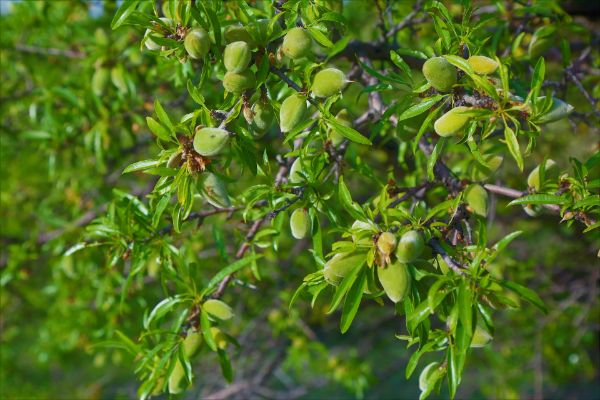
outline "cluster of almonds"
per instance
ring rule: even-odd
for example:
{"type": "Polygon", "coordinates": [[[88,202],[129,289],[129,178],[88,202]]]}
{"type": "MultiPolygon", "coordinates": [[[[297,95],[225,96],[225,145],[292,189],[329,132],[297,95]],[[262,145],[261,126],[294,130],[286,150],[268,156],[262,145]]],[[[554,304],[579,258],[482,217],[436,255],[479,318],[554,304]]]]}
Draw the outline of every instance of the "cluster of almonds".
{"type": "MultiPolygon", "coordinates": [[[[422,67],[422,71],[428,83],[438,92],[445,93],[452,91],[458,81],[457,69],[444,57],[434,57],[427,60],[422,67]]],[[[434,130],[440,136],[445,137],[457,135],[466,124],[470,121],[471,117],[470,112],[473,107],[457,106],[452,108],[436,120],[434,124],[434,130]]],[[[572,106],[557,98],[553,98],[552,106],[548,112],[547,112],[536,121],[539,123],[547,123],[556,121],[566,117],[574,110],[572,106]]],[[[498,68],[498,62],[486,56],[475,55],[470,57],[466,60],[474,72],[479,75],[492,75],[498,68]]],[[[545,97],[540,97],[539,100],[543,101],[545,97]]],[[[515,95],[514,99],[519,100],[515,95]]]]}

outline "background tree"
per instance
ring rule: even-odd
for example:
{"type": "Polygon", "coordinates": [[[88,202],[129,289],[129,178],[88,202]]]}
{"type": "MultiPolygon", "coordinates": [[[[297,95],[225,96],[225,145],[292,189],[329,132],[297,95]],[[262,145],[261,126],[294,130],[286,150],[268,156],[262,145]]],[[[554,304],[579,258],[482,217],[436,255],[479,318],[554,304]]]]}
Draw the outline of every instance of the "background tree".
{"type": "Polygon", "coordinates": [[[598,219],[600,212],[598,130],[599,107],[597,6],[581,2],[489,2],[287,0],[283,1],[128,1],[87,3],[79,1],[3,3],[1,22],[2,119],[1,394],[8,398],[95,398],[174,396],[186,398],[413,397],[592,397],[598,390],[598,219]]]}

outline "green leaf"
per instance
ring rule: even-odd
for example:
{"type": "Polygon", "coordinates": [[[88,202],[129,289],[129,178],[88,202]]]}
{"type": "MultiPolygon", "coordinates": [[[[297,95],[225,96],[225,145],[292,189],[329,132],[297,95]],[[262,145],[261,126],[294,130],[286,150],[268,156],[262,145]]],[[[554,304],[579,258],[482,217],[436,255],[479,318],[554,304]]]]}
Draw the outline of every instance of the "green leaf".
{"type": "Polygon", "coordinates": [[[516,199],[510,202],[508,206],[527,204],[539,205],[550,204],[556,204],[558,205],[563,204],[567,201],[565,199],[559,196],[551,194],[533,194],[527,195],[516,199]]]}
{"type": "Polygon", "coordinates": [[[222,349],[218,349],[217,352],[221,369],[223,376],[228,383],[232,383],[233,379],[233,371],[230,360],[226,352],[222,349]]]}
{"type": "MultiPolygon", "coordinates": [[[[344,278],[338,287],[337,287],[333,297],[327,314],[330,314],[336,310],[340,304],[346,294],[350,289],[354,283],[362,269],[364,261],[359,264],[347,275],[344,278]]],[[[365,261],[366,259],[366,253],[365,255],[365,261]]]]}
{"type": "Polygon", "coordinates": [[[219,271],[209,282],[206,287],[203,291],[203,295],[205,295],[218,285],[226,276],[234,273],[249,264],[255,260],[262,258],[262,255],[255,255],[257,254],[238,260],[219,271]]]}
{"type": "Polygon", "coordinates": [[[512,156],[515,160],[520,171],[523,171],[523,161],[518,141],[514,130],[507,125],[505,125],[504,134],[506,143],[510,152],[512,156]]]}
{"type": "Polygon", "coordinates": [[[209,316],[207,312],[202,309],[200,313],[200,325],[203,336],[209,348],[213,351],[217,351],[217,346],[214,338],[211,331],[211,324],[209,316]]]}
{"type": "Polygon", "coordinates": [[[420,103],[418,103],[412,106],[406,110],[398,117],[398,121],[402,121],[416,116],[421,114],[428,110],[444,97],[443,95],[437,95],[423,99],[420,103]]]}
{"type": "Polygon", "coordinates": [[[342,174],[339,179],[338,189],[339,199],[342,205],[346,210],[351,215],[356,219],[361,220],[365,220],[366,218],[362,209],[358,204],[353,201],[350,193],[347,187],[344,182],[344,178],[342,174]]]}
{"type": "Polygon", "coordinates": [[[436,144],[432,152],[427,161],[427,170],[428,178],[431,182],[435,180],[434,168],[437,161],[439,157],[443,151],[447,138],[445,137],[441,137],[436,144]]]}
{"type": "Polygon", "coordinates": [[[370,140],[352,128],[341,124],[333,119],[326,119],[327,124],[334,130],[350,140],[359,144],[368,145],[372,144],[370,140]]]}
{"type": "Polygon", "coordinates": [[[152,168],[157,166],[161,163],[160,162],[159,160],[142,160],[144,161],[139,161],[132,164],[126,167],[122,173],[123,174],[139,171],[152,168]]]}
{"type": "Polygon", "coordinates": [[[157,98],[154,103],[154,109],[161,123],[167,127],[170,132],[173,132],[174,128],[174,127],[170,119],[157,98]]]}
{"type": "Polygon", "coordinates": [[[320,44],[325,47],[330,48],[334,45],[331,41],[327,36],[317,29],[313,27],[307,27],[313,38],[320,44]]]}
{"type": "Polygon", "coordinates": [[[111,22],[111,28],[116,29],[125,23],[127,19],[136,8],[140,0],[124,0],[123,2],[116,12],[111,22]]]}
{"type": "Polygon", "coordinates": [[[524,299],[532,304],[538,308],[547,315],[547,309],[545,305],[539,296],[536,292],[526,287],[511,281],[505,280],[493,280],[502,286],[520,295],[524,299]]]}
{"type": "Polygon", "coordinates": [[[362,269],[360,274],[353,284],[348,293],[345,300],[340,323],[340,327],[341,333],[345,333],[349,328],[358,310],[362,297],[362,296],[367,284],[367,278],[365,269],[362,269]]]}
{"type": "Polygon", "coordinates": [[[149,127],[152,133],[160,139],[166,141],[167,141],[171,140],[171,136],[168,130],[164,127],[158,122],[152,118],[147,116],[146,120],[149,127]]]}

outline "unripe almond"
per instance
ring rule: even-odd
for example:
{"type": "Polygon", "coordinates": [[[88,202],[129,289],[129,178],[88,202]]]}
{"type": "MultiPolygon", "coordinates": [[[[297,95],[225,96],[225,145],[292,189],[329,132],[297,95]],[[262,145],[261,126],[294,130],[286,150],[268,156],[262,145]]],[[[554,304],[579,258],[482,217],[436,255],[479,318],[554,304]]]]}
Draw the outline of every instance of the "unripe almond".
{"type": "Polygon", "coordinates": [[[397,261],[377,270],[379,281],[389,299],[396,303],[401,302],[410,289],[411,277],[407,265],[399,261],[397,261]]]}
{"type": "Polygon", "coordinates": [[[248,70],[239,73],[231,72],[227,72],[224,77],[223,81],[223,85],[226,91],[239,95],[245,91],[254,87],[256,82],[255,77],[252,71],[248,70]]]}
{"type": "Polygon", "coordinates": [[[434,129],[437,134],[444,137],[451,136],[455,134],[469,121],[470,117],[467,113],[470,109],[469,107],[460,106],[452,109],[447,112],[435,121],[434,125],[434,129]]]}
{"type": "Polygon", "coordinates": [[[109,76],[109,70],[103,67],[99,67],[101,68],[96,69],[92,77],[92,91],[98,96],[102,95],[108,82],[109,76]]]}
{"type": "Polygon", "coordinates": [[[312,39],[306,29],[298,27],[294,27],[287,32],[282,43],[282,50],[285,55],[292,59],[298,59],[307,56],[311,49],[312,39]]]}
{"type": "Polygon", "coordinates": [[[362,264],[366,261],[366,253],[362,252],[350,252],[346,253],[337,253],[324,265],[324,277],[330,284],[336,285],[349,273],[355,268],[362,264]]]}
{"type": "Polygon", "coordinates": [[[238,41],[227,45],[224,51],[224,65],[227,71],[234,72],[238,73],[244,71],[248,66],[250,62],[251,56],[251,51],[250,47],[246,42],[242,41],[238,41]]]}
{"type": "Polygon", "coordinates": [[[169,377],[168,386],[168,390],[170,394],[178,394],[182,392],[187,388],[184,384],[184,378],[185,374],[183,366],[177,357],[175,364],[169,377]]]}
{"type": "Polygon", "coordinates": [[[396,237],[393,233],[389,232],[382,232],[378,238],[376,244],[379,252],[386,256],[392,254],[396,247],[397,241],[396,237]]]}
{"type": "MultiPolygon", "coordinates": [[[[347,110],[342,108],[335,117],[335,120],[339,123],[345,126],[350,127],[352,126],[352,120],[347,110]]],[[[345,140],[345,137],[341,134],[334,128],[329,128],[329,137],[333,145],[337,147],[345,140]]]]}
{"type": "Polygon", "coordinates": [[[233,318],[233,312],[230,306],[223,302],[217,299],[210,299],[205,301],[202,306],[205,311],[212,316],[218,319],[223,320],[227,320],[233,318]]]}
{"type": "Polygon", "coordinates": [[[204,197],[209,203],[218,208],[226,208],[231,206],[231,202],[229,197],[224,182],[215,175],[211,173],[207,173],[204,182],[203,181],[202,193],[204,197]]]}
{"type": "Polygon", "coordinates": [[[318,97],[325,98],[332,96],[340,92],[346,84],[347,80],[345,75],[341,70],[334,68],[328,68],[320,71],[316,74],[311,88],[314,95],[318,97]]]}
{"type": "Polygon", "coordinates": [[[498,67],[498,63],[495,60],[485,56],[480,56],[477,55],[469,57],[468,62],[471,67],[476,74],[486,75],[494,73],[498,67]]]}
{"type": "Polygon", "coordinates": [[[283,102],[280,109],[280,128],[283,133],[291,131],[303,121],[307,110],[306,100],[301,94],[293,94],[286,98],[283,102]]]}
{"type": "Polygon", "coordinates": [[[196,132],[193,143],[193,146],[196,152],[203,156],[213,156],[219,154],[221,151],[229,141],[230,137],[229,132],[224,129],[218,128],[211,128],[207,127],[201,129],[196,132]]]}
{"type": "Polygon", "coordinates": [[[210,328],[211,332],[212,335],[216,344],[219,349],[223,350],[227,347],[228,343],[227,337],[225,335],[221,330],[214,326],[210,328]]]}
{"type": "MultiPolygon", "coordinates": [[[[544,114],[537,119],[537,122],[541,124],[547,123],[554,122],[567,117],[573,112],[574,108],[569,104],[557,98],[552,98],[553,102],[551,108],[544,114]]],[[[538,101],[542,101],[546,98],[542,96],[538,98],[538,101]]]]}
{"type": "Polygon", "coordinates": [[[190,329],[187,334],[183,342],[184,354],[188,357],[192,357],[200,347],[202,343],[202,334],[201,332],[190,329]]]}
{"type": "Polygon", "coordinates": [[[245,26],[237,24],[235,25],[231,25],[226,27],[224,33],[224,37],[227,44],[239,41],[245,42],[252,48],[256,47],[255,42],[245,26]]]}
{"type": "Polygon", "coordinates": [[[420,256],[423,251],[424,247],[424,241],[421,233],[415,230],[411,230],[403,234],[398,244],[396,251],[396,255],[398,259],[401,263],[407,263],[411,262],[415,260],[420,256]]]}
{"type": "Polygon", "coordinates": [[[480,348],[486,346],[493,338],[490,332],[485,328],[483,324],[478,323],[474,332],[470,346],[472,348],[480,348]]]}
{"type": "Polygon", "coordinates": [[[451,91],[453,86],[457,83],[457,72],[455,67],[442,57],[435,57],[427,60],[422,67],[422,71],[426,79],[432,87],[441,92],[447,92],[451,91]]]}
{"type": "Polygon", "coordinates": [[[465,201],[470,208],[474,213],[483,217],[487,216],[487,210],[488,194],[486,190],[480,185],[476,184],[472,184],[467,187],[464,192],[465,201]]]}
{"type": "MultiPolygon", "coordinates": [[[[558,166],[555,161],[551,159],[546,159],[544,166],[544,173],[545,179],[556,179],[558,176],[558,166]]],[[[540,167],[539,165],[531,171],[528,177],[527,182],[529,187],[539,190],[543,182],[540,182],[540,178],[539,173],[540,167]]]]}
{"type": "Polygon", "coordinates": [[[186,34],[184,41],[184,46],[189,56],[194,59],[199,59],[204,58],[210,49],[210,40],[209,36],[206,31],[202,28],[195,28],[190,31],[186,34]]]}
{"type": "Polygon", "coordinates": [[[258,100],[252,107],[252,115],[251,119],[247,120],[250,124],[256,136],[261,136],[272,127],[274,116],[274,112],[273,108],[268,101],[258,100]]]}
{"type": "MultiPolygon", "coordinates": [[[[162,34],[150,29],[146,29],[144,37],[146,38],[144,43],[147,49],[151,50],[156,51],[161,49],[161,45],[160,45],[155,42],[150,38],[150,34],[157,36],[164,36],[162,34]]],[[[169,29],[173,29],[176,25],[174,21],[169,18],[163,17],[159,19],[166,24],[169,29]]]]}
{"type": "Polygon", "coordinates": [[[310,230],[310,222],[307,210],[303,208],[298,209],[294,210],[290,218],[290,226],[291,232],[293,237],[297,239],[303,239],[310,230]]]}

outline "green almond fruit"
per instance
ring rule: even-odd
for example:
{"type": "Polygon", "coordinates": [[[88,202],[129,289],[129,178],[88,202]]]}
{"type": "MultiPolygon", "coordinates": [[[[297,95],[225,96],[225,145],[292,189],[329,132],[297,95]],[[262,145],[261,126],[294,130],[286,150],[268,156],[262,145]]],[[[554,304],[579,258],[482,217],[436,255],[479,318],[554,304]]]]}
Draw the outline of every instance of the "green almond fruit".
{"type": "Polygon", "coordinates": [[[109,79],[109,70],[103,67],[96,69],[92,77],[92,85],[91,83],[93,93],[100,97],[103,94],[109,79]]]}
{"type": "MultiPolygon", "coordinates": [[[[554,179],[558,178],[559,171],[558,166],[555,161],[551,159],[546,159],[544,166],[544,170],[545,180],[554,179]]],[[[527,182],[529,187],[534,189],[539,190],[544,182],[540,182],[540,165],[539,165],[531,171],[528,177],[527,182]]]]}
{"type": "Polygon", "coordinates": [[[467,113],[470,109],[469,107],[460,106],[451,109],[435,121],[434,125],[434,129],[436,133],[440,136],[445,137],[454,135],[459,132],[462,127],[469,121],[470,117],[467,113]]]}
{"type": "Polygon", "coordinates": [[[436,372],[439,368],[440,364],[439,362],[432,362],[425,367],[422,371],[419,377],[419,389],[423,392],[429,389],[430,383],[436,372]]]}
{"type": "Polygon", "coordinates": [[[440,92],[449,92],[457,82],[457,72],[455,67],[442,57],[435,57],[427,60],[422,67],[422,71],[426,79],[433,88],[440,92]]]}
{"type": "Polygon", "coordinates": [[[290,183],[299,183],[303,181],[304,177],[299,173],[303,171],[303,164],[302,160],[298,157],[292,164],[290,168],[289,174],[289,178],[288,178],[290,183]]]}
{"type": "Polygon", "coordinates": [[[325,265],[323,271],[325,279],[330,283],[336,285],[349,273],[354,269],[363,264],[366,260],[366,252],[349,252],[347,253],[336,253],[325,265]]]}
{"type": "MultiPolygon", "coordinates": [[[[350,115],[346,109],[341,109],[335,117],[336,122],[348,127],[352,127],[352,119],[350,115]]],[[[330,128],[328,132],[329,132],[329,138],[334,146],[338,146],[345,140],[345,136],[341,135],[335,128],[330,128]]]]}
{"type": "Polygon", "coordinates": [[[411,277],[407,265],[399,261],[395,262],[390,264],[383,268],[378,268],[378,275],[379,281],[389,299],[395,303],[401,302],[409,291],[411,282],[411,277]]]}
{"type": "Polygon", "coordinates": [[[399,262],[403,263],[408,263],[413,261],[417,259],[421,254],[425,246],[422,234],[414,229],[403,234],[397,246],[396,251],[396,255],[399,262]]]}
{"type": "Polygon", "coordinates": [[[230,25],[225,28],[224,33],[224,37],[227,44],[235,42],[240,41],[246,42],[250,47],[252,49],[256,47],[256,43],[250,34],[247,28],[239,24],[234,25],[230,25]]]}
{"type": "MultiPolygon", "coordinates": [[[[551,108],[544,114],[537,119],[537,123],[543,124],[557,121],[567,117],[574,111],[574,107],[558,98],[553,98],[553,102],[551,108]]],[[[542,96],[538,98],[538,101],[543,101],[545,97],[542,96]]]]}
{"type": "Polygon", "coordinates": [[[223,320],[228,320],[232,318],[234,314],[230,306],[223,302],[217,299],[210,299],[205,301],[202,306],[205,311],[212,316],[218,319],[223,320]]]}
{"type": "Polygon", "coordinates": [[[481,324],[478,323],[474,332],[470,346],[472,348],[479,348],[484,347],[492,341],[493,337],[489,331],[481,324]]]}
{"type": "Polygon", "coordinates": [[[285,133],[293,130],[298,125],[303,122],[307,111],[306,100],[301,94],[292,94],[283,101],[280,110],[280,126],[281,132],[285,133]]]}
{"type": "Polygon", "coordinates": [[[346,76],[341,70],[334,68],[327,68],[320,71],[316,74],[311,88],[314,95],[321,98],[326,98],[334,95],[338,93],[343,89],[347,82],[346,76]]]}
{"type": "Polygon", "coordinates": [[[168,384],[168,390],[170,394],[178,394],[182,392],[187,389],[187,386],[184,379],[185,375],[184,369],[181,363],[177,357],[175,364],[169,377],[168,384]]]}
{"type": "Polygon", "coordinates": [[[465,202],[472,210],[476,214],[485,217],[487,214],[488,192],[480,185],[476,184],[472,184],[467,187],[464,192],[465,202]]]}
{"type": "MultiPolygon", "coordinates": [[[[156,51],[161,49],[161,45],[160,45],[155,42],[150,38],[150,34],[157,36],[164,36],[164,34],[155,31],[151,29],[146,29],[144,36],[145,40],[144,43],[147,49],[151,50],[156,51]]],[[[176,26],[175,22],[171,18],[161,17],[160,20],[167,25],[168,29],[171,30],[175,28],[176,26]]],[[[163,29],[160,26],[159,29],[163,29]]]]}
{"type": "Polygon", "coordinates": [[[246,42],[242,41],[237,41],[227,45],[224,51],[224,65],[227,71],[234,72],[238,73],[244,71],[248,66],[250,62],[251,58],[251,51],[250,47],[246,42]]]}
{"type": "Polygon", "coordinates": [[[232,72],[227,72],[224,77],[223,81],[223,85],[226,91],[239,95],[245,91],[254,87],[256,83],[255,75],[251,70],[246,70],[238,73],[232,72]]]}
{"type": "Polygon", "coordinates": [[[203,337],[201,332],[190,329],[187,334],[183,342],[184,354],[188,357],[192,357],[197,351],[200,347],[202,343],[203,337]]]}
{"type": "Polygon", "coordinates": [[[483,75],[491,74],[495,72],[499,66],[497,61],[488,57],[484,56],[471,56],[467,61],[475,73],[483,75]]]}
{"type": "Polygon", "coordinates": [[[396,237],[393,233],[389,232],[382,232],[378,238],[376,244],[379,251],[380,252],[385,255],[389,255],[392,254],[396,247],[397,241],[396,237]]]}
{"type": "Polygon", "coordinates": [[[190,57],[194,59],[201,59],[205,57],[208,53],[210,49],[210,40],[209,36],[206,31],[202,28],[194,28],[186,34],[184,41],[184,47],[190,57]]]}
{"type": "Polygon", "coordinates": [[[290,218],[290,226],[291,232],[293,237],[297,239],[303,239],[310,230],[310,221],[307,210],[303,208],[299,208],[294,210],[290,218]]]}
{"type": "Polygon", "coordinates": [[[247,121],[251,126],[255,136],[260,137],[270,129],[273,124],[274,116],[274,112],[273,108],[268,101],[258,100],[252,107],[252,118],[247,121]]]}
{"type": "Polygon", "coordinates": [[[179,151],[170,156],[170,157],[167,162],[167,167],[170,168],[174,168],[172,169],[178,168],[182,165],[183,161],[183,156],[182,152],[179,151]]]}
{"type": "Polygon", "coordinates": [[[212,205],[218,208],[227,208],[231,206],[231,201],[228,195],[225,185],[222,180],[215,175],[211,173],[207,173],[205,179],[203,183],[202,193],[204,198],[212,205]]]}
{"type": "MultiPolygon", "coordinates": [[[[370,232],[373,234],[377,232],[372,225],[364,221],[356,220],[351,227],[351,230],[366,231],[370,232]]],[[[352,239],[355,244],[368,245],[373,243],[371,235],[366,237],[362,234],[360,235],[356,232],[352,234],[352,239]]]]}
{"type": "Polygon", "coordinates": [[[228,342],[226,335],[219,329],[216,327],[211,327],[210,330],[216,344],[218,348],[222,350],[226,349],[228,342]]]}
{"type": "Polygon", "coordinates": [[[282,47],[283,54],[292,59],[298,59],[306,56],[310,53],[312,45],[312,39],[306,29],[298,27],[294,27],[287,32],[283,40],[282,47]]]}
{"type": "Polygon", "coordinates": [[[219,154],[225,146],[229,142],[230,138],[229,132],[224,129],[207,127],[201,129],[196,132],[193,143],[193,146],[196,152],[203,156],[213,156],[219,154]]]}

